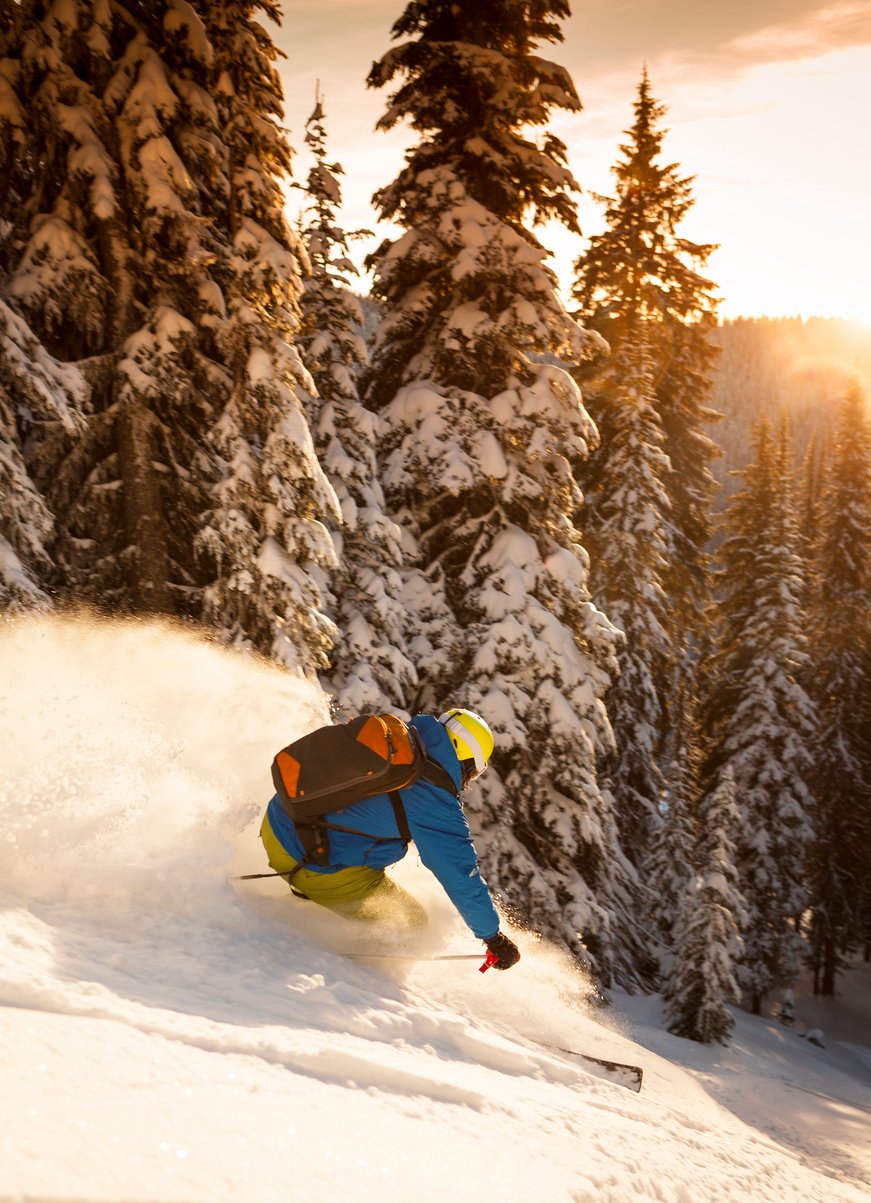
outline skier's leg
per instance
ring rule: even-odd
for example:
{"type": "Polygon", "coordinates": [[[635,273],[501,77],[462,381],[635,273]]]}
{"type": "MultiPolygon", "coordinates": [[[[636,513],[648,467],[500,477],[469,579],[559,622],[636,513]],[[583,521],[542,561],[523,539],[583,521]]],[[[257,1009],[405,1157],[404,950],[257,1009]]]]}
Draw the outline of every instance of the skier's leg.
{"type": "Polygon", "coordinates": [[[381,882],[364,897],[357,906],[352,916],[368,922],[384,924],[394,928],[410,929],[423,927],[428,921],[427,912],[417,899],[383,872],[381,882]]]}
{"type": "Polygon", "coordinates": [[[265,816],[260,833],[270,865],[276,872],[289,875],[295,869],[290,885],[292,889],[314,902],[346,917],[403,928],[419,927],[427,922],[426,911],[414,897],[388,877],[383,869],[375,869],[364,866],[353,866],[322,873],[306,868],[297,868],[298,862],[287,853],[274,834],[265,816]]]}

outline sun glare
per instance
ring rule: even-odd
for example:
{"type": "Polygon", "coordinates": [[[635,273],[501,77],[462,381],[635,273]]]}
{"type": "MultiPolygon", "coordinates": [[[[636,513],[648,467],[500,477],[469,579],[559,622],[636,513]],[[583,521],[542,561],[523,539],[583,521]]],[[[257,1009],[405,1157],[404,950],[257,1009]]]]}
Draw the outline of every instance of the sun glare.
{"type": "MultiPolygon", "coordinates": [[[[688,238],[720,245],[708,265],[719,288],[722,316],[786,315],[843,317],[871,327],[871,225],[868,218],[868,199],[871,195],[871,161],[857,132],[862,108],[871,105],[871,47],[860,47],[819,56],[751,67],[727,80],[687,75],[686,64],[650,64],[651,79],[668,104],[666,154],[694,177],[695,204],[679,231],[688,238]]],[[[587,236],[603,229],[602,213],[590,194],[611,191],[610,169],[631,116],[627,100],[612,112],[614,130],[608,147],[599,122],[593,147],[585,138],[583,114],[573,122],[568,152],[584,191],[581,201],[581,225],[587,236]]],[[[542,241],[551,249],[564,296],[570,287],[574,262],[584,243],[552,223],[542,231],[542,241]]]]}
{"type": "MultiPolygon", "coordinates": [[[[871,110],[871,45],[800,57],[794,47],[782,46],[783,59],[752,65],[745,59],[691,57],[669,53],[647,63],[655,94],[667,105],[665,154],[694,178],[695,204],[679,230],[688,238],[721,246],[708,265],[719,288],[722,316],[789,315],[843,317],[871,326],[871,228],[867,205],[871,194],[871,157],[865,152],[864,114],[871,110]]],[[[353,258],[359,262],[389,232],[377,224],[370,202],[372,193],[397,174],[405,147],[416,137],[405,128],[378,135],[372,130],[385,100],[364,90],[360,81],[338,78],[325,84],[332,116],[331,151],[345,168],[343,220],[347,229],[374,229],[373,240],[353,245],[353,258]]],[[[568,146],[570,167],[581,185],[581,225],[586,236],[601,231],[604,218],[592,195],[612,191],[611,169],[631,118],[638,63],[596,80],[582,60],[568,63],[585,102],[583,113],[555,115],[554,128],[568,146]]],[[[551,252],[564,297],[570,294],[574,263],[585,243],[553,222],[538,232],[551,252]]],[[[301,146],[297,176],[303,179],[308,164],[301,146]]],[[[288,97],[297,94],[299,80],[285,79],[288,97]]],[[[298,125],[308,114],[301,111],[294,118],[298,125]]]]}
{"type": "Polygon", "coordinates": [[[740,95],[744,111],[722,116],[675,122],[670,152],[696,174],[697,205],[687,222],[687,235],[721,243],[710,267],[721,288],[724,314],[794,314],[844,317],[871,325],[871,238],[867,199],[871,194],[871,165],[858,135],[860,113],[871,101],[871,47],[860,47],[806,60],[787,61],[755,67],[734,83],[733,102],[740,95]]]}

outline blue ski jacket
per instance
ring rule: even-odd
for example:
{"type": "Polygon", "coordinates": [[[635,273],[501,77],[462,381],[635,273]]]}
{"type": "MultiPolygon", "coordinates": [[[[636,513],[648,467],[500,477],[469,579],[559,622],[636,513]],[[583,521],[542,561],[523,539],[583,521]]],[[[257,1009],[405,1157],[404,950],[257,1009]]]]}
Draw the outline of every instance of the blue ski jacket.
{"type": "MultiPolygon", "coordinates": [[[[421,737],[428,757],[446,769],[456,788],[454,793],[422,779],[400,792],[410,832],[423,864],[435,875],[475,936],[485,940],[497,934],[500,922],[487,885],[480,872],[474,846],[460,800],[462,777],[459,761],[444,726],[432,715],[417,715],[411,723],[421,737]]],[[[323,867],[306,865],[311,872],[331,873],[354,865],[380,869],[400,861],[408,849],[401,837],[389,796],[378,795],[326,816],[326,821],[356,828],[367,835],[330,830],[330,864],[323,867]]],[[[300,862],[306,857],[294,825],[275,794],[268,805],[267,816],[275,836],[291,857],[300,862]]]]}

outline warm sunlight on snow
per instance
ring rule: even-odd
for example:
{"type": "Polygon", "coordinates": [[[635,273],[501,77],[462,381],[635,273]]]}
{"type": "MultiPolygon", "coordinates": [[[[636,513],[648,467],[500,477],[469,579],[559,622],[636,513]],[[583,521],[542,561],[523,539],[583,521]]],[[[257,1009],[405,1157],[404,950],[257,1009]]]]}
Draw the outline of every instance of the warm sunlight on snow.
{"type": "Polygon", "coordinates": [[[871,155],[871,0],[586,0],[254,0],[0,0],[0,1120],[1,1203],[871,1203],[871,769],[867,746],[871,628],[871,155]]]}
{"type": "MultiPolygon", "coordinates": [[[[361,962],[339,954],[361,946],[355,926],[290,897],[279,882],[232,883],[230,875],[264,868],[255,828],[269,785],[268,762],[276,745],[325,719],[325,699],[318,689],[266,664],[153,622],[91,623],[37,617],[8,622],[0,633],[4,830],[0,853],[0,1198],[286,1203],[301,1176],[307,1197],[393,1203],[526,1203],[535,1198],[552,1203],[862,1203],[871,1169],[871,1059],[861,989],[848,1007],[799,999],[799,1020],[826,1024],[823,1048],[770,1020],[739,1013],[731,1047],[698,1045],[666,1034],[658,998],[615,993],[613,1009],[589,1008],[586,982],[561,954],[519,934],[525,957],[511,974],[478,974],[474,962],[361,962]],[[640,1095],[595,1075],[566,1048],[644,1066],[640,1095]]],[[[414,954],[479,951],[427,871],[409,855],[399,873],[430,911],[430,930],[414,954]]]]}

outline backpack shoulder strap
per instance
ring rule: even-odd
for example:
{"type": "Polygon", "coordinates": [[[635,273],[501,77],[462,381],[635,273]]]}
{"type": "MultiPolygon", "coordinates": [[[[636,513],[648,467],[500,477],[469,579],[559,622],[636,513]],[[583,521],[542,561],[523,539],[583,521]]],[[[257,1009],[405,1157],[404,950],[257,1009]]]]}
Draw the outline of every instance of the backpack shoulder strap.
{"type": "Polygon", "coordinates": [[[404,806],[398,789],[390,792],[388,796],[392,805],[398,828],[401,839],[407,843],[411,842],[412,838],[404,806]]]}
{"type": "Polygon", "coordinates": [[[434,785],[445,790],[455,797],[458,792],[450,775],[440,764],[428,757],[423,740],[418,731],[409,724],[406,729],[414,750],[415,760],[419,765],[415,780],[421,778],[434,785]]]}
{"type": "Polygon", "coordinates": [[[458,791],[449,773],[438,763],[426,757],[421,775],[423,779],[439,788],[443,789],[453,796],[457,795],[458,791]]]}
{"type": "MultiPolygon", "coordinates": [[[[457,796],[457,791],[449,774],[442,766],[424,756],[421,778],[445,790],[453,796],[457,796]]],[[[411,842],[412,838],[403,801],[399,790],[394,790],[388,794],[395,816],[400,837],[406,843],[411,842]]]]}

